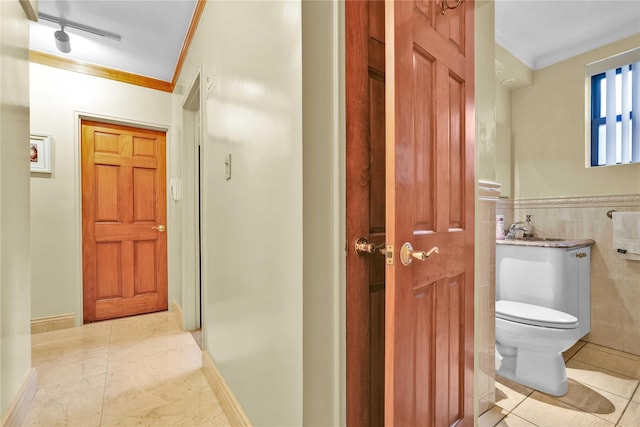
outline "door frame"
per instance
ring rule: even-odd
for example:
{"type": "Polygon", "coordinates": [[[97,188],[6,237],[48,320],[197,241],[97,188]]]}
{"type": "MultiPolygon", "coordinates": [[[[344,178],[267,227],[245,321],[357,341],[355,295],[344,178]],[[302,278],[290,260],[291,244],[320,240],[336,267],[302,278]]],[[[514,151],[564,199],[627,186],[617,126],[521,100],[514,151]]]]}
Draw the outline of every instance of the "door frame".
{"type": "Polygon", "coordinates": [[[182,173],[177,175],[182,177],[182,219],[181,223],[182,231],[182,243],[181,260],[182,272],[182,300],[183,330],[194,330],[200,328],[204,323],[205,311],[201,309],[205,287],[200,288],[200,283],[206,283],[206,264],[201,262],[205,252],[205,241],[202,237],[206,236],[205,228],[207,223],[199,220],[205,216],[205,207],[206,181],[202,178],[206,176],[204,159],[205,149],[201,142],[204,141],[204,87],[202,83],[203,67],[200,65],[182,99],[181,108],[183,131],[181,142],[181,168],[182,173]],[[200,125],[198,131],[194,133],[194,127],[197,118],[200,125]],[[198,159],[198,146],[200,146],[200,163],[198,159]]]}
{"type": "MultiPolygon", "coordinates": [[[[170,130],[172,126],[126,119],[94,113],[75,110],[74,115],[74,157],[75,201],[76,205],[73,210],[75,217],[75,228],[77,231],[76,250],[75,254],[77,283],[75,301],[76,301],[75,326],[83,326],[83,270],[82,255],[83,242],[82,229],[82,157],[81,148],[82,140],[81,121],[85,120],[164,132],[166,136],[166,143],[167,149],[171,144],[170,130]]],[[[169,256],[172,240],[169,233],[167,244],[167,266],[170,273],[172,260],[169,256]]],[[[171,224],[175,218],[173,212],[167,207],[167,224],[171,224]]],[[[169,298],[172,294],[173,284],[169,272],[167,285],[169,298]]],[[[166,185],[168,189],[170,173],[166,173],[166,185]]],[[[167,190],[167,203],[170,194],[167,190]]],[[[169,172],[166,163],[164,168],[169,172]]]]}

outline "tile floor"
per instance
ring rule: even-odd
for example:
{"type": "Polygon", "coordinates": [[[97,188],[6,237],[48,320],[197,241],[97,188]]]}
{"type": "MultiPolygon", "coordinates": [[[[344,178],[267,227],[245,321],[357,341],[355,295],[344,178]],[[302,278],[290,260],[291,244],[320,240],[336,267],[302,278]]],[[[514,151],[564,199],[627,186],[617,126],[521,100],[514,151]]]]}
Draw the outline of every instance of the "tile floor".
{"type": "MultiPolygon", "coordinates": [[[[32,335],[32,365],[38,369],[38,388],[23,426],[191,426],[230,427],[227,420],[201,369],[201,350],[191,334],[180,330],[172,314],[163,312],[97,323],[76,328],[32,335]]],[[[640,357],[588,343],[580,342],[565,353],[569,382],[569,393],[558,398],[541,393],[500,377],[496,381],[496,405],[479,417],[479,427],[504,427],[596,427],[603,426],[640,427],[640,357]]]]}
{"type": "Polygon", "coordinates": [[[502,377],[496,377],[496,405],[479,417],[479,427],[528,427],[532,426],[547,427],[640,427],[640,356],[623,352],[581,341],[564,354],[569,382],[569,391],[565,396],[555,397],[533,390],[502,377]]]}
{"type": "Polygon", "coordinates": [[[163,312],[97,323],[76,328],[32,335],[32,362],[38,373],[38,388],[23,426],[166,426],[213,426],[226,427],[230,425],[208,383],[202,370],[201,351],[191,334],[180,330],[172,314],[163,312]]]}

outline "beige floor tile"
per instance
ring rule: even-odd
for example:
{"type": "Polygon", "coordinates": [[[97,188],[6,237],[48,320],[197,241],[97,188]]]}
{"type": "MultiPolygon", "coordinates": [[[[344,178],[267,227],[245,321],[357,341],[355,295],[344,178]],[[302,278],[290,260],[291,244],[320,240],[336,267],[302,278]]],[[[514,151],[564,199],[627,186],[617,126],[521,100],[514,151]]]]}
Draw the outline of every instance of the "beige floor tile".
{"type": "Polygon", "coordinates": [[[513,413],[518,416],[538,426],[543,427],[575,426],[584,427],[613,427],[615,424],[589,413],[583,412],[574,407],[549,396],[535,391],[531,398],[528,398],[514,409],[513,413]]]}
{"type": "Polygon", "coordinates": [[[119,426],[147,425],[152,426],[230,426],[210,387],[202,370],[202,352],[190,334],[179,329],[173,315],[163,312],[87,325],[77,328],[40,334],[32,343],[32,360],[39,373],[38,388],[24,425],[30,427],[82,426],[87,427],[106,425],[119,426]]]}
{"type": "Polygon", "coordinates": [[[190,396],[199,392],[209,387],[204,373],[199,369],[195,371],[176,375],[166,375],[163,373],[158,373],[154,375],[145,375],[145,373],[138,375],[128,375],[108,376],[105,391],[105,404],[117,401],[131,400],[136,401],[141,399],[136,396],[127,396],[143,389],[144,393],[155,398],[155,400],[165,403],[169,401],[190,396]]]}
{"type": "Polygon", "coordinates": [[[32,362],[34,366],[48,362],[63,363],[68,363],[89,357],[102,355],[107,356],[109,349],[109,344],[108,340],[97,341],[74,338],[69,340],[52,342],[32,347],[32,362]]]}
{"type": "Polygon", "coordinates": [[[102,424],[106,427],[127,426],[197,426],[224,427],[230,427],[230,424],[211,390],[207,390],[195,396],[166,404],[152,409],[136,415],[124,415],[116,420],[107,424],[102,424]]]}
{"type": "Polygon", "coordinates": [[[65,384],[58,384],[50,386],[39,386],[23,425],[24,427],[39,426],[99,426],[104,392],[105,373],[91,377],[76,378],[70,377],[65,384]]]}
{"type": "Polygon", "coordinates": [[[176,321],[174,316],[165,312],[153,313],[141,316],[137,316],[118,319],[112,321],[112,338],[115,339],[141,333],[145,336],[149,336],[155,334],[162,334],[169,335],[173,333],[182,333],[176,321]]]}
{"type": "Polygon", "coordinates": [[[567,364],[567,376],[572,379],[580,383],[595,387],[617,395],[627,399],[630,399],[638,385],[639,380],[631,378],[609,371],[600,368],[596,366],[587,364],[576,360],[570,360],[567,364]]]}
{"type": "Polygon", "coordinates": [[[632,401],[626,409],[618,425],[620,427],[635,427],[640,426],[640,404],[632,401]]]}
{"type": "Polygon", "coordinates": [[[575,354],[572,359],[581,362],[586,363],[633,378],[640,379],[640,361],[624,356],[628,354],[612,351],[605,351],[593,345],[588,344],[575,354]]]}
{"type": "Polygon", "coordinates": [[[518,416],[513,414],[509,414],[509,415],[497,424],[496,427],[536,427],[536,425],[518,416]]]}
{"type": "Polygon", "coordinates": [[[201,354],[201,351],[195,342],[192,336],[187,332],[183,332],[169,335],[152,332],[147,334],[143,333],[132,333],[125,340],[123,337],[112,339],[110,347],[110,361],[127,361],[144,360],[155,355],[160,355],[166,352],[188,349],[195,353],[201,354]]]}
{"type": "Polygon", "coordinates": [[[640,362],[640,355],[637,355],[613,349],[605,346],[601,346],[596,344],[590,343],[586,343],[587,348],[589,348],[600,351],[620,356],[629,359],[635,360],[640,362]]]}
{"type": "Polygon", "coordinates": [[[632,399],[632,401],[639,403],[640,403],[640,385],[636,390],[634,395],[632,399]]]}
{"type": "Polygon", "coordinates": [[[525,399],[529,395],[534,391],[527,387],[506,378],[496,375],[496,405],[508,411],[510,411],[525,399]]]}
{"type": "Polygon", "coordinates": [[[509,412],[498,406],[494,406],[482,414],[478,419],[478,427],[493,427],[505,417],[509,412]]]}
{"type": "Polygon", "coordinates": [[[580,349],[586,345],[586,342],[580,340],[570,348],[566,351],[563,353],[563,357],[565,361],[565,362],[575,355],[580,349]]]}
{"type": "MultiPolygon", "coordinates": [[[[621,417],[628,402],[627,399],[597,388],[585,385],[569,379],[569,389],[566,395],[553,398],[563,403],[567,404],[580,411],[594,415],[613,424],[615,424],[621,417]]],[[[540,393],[535,393],[531,398],[539,398],[544,394],[540,393]]],[[[547,395],[545,397],[552,397],[547,395]]]]}
{"type": "Polygon", "coordinates": [[[81,327],[72,328],[36,334],[31,335],[32,346],[37,346],[43,344],[80,338],[85,339],[100,339],[104,338],[108,339],[111,333],[111,321],[104,321],[85,325],[81,327]]]}
{"type": "Polygon", "coordinates": [[[124,415],[140,416],[150,410],[175,400],[193,396],[210,387],[200,367],[201,362],[193,363],[189,369],[185,368],[185,361],[180,358],[180,353],[175,353],[175,359],[167,358],[164,364],[158,363],[156,359],[164,359],[159,357],[147,364],[139,364],[133,365],[126,369],[124,364],[122,369],[110,369],[107,378],[104,407],[103,422],[108,423],[113,421],[124,415]],[[171,364],[171,360],[176,360],[175,364],[171,364]]]}
{"type": "Polygon", "coordinates": [[[82,358],[74,358],[70,360],[55,360],[42,362],[35,365],[38,371],[38,379],[39,385],[48,386],[67,383],[71,379],[80,379],[88,377],[93,377],[100,374],[105,374],[107,369],[108,357],[108,353],[102,353],[98,354],[92,354],[82,358]]]}

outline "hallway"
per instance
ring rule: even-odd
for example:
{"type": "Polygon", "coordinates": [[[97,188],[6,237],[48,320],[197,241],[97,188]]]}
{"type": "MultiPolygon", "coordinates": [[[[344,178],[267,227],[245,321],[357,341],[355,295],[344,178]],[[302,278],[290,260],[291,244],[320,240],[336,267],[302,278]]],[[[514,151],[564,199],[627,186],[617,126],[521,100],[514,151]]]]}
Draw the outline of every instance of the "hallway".
{"type": "Polygon", "coordinates": [[[201,425],[225,427],[230,425],[207,381],[202,369],[202,352],[190,333],[180,330],[172,313],[160,312],[146,315],[96,323],[81,327],[32,335],[32,350],[33,366],[38,370],[38,389],[23,425],[28,426],[155,426],[196,426],[201,425]]]}

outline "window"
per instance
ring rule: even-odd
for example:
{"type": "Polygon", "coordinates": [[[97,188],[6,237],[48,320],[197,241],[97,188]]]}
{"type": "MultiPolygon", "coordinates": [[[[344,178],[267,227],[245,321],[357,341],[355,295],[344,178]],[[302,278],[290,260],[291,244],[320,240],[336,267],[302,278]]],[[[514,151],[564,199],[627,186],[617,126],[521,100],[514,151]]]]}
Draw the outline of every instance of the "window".
{"type": "Polygon", "coordinates": [[[590,107],[589,116],[589,127],[590,166],[596,166],[635,163],[640,161],[640,48],[587,65],[586,70],[590,95],[588,99],[590,107]],[[636,117],[634,121],[634,111],[636,117]]]}

